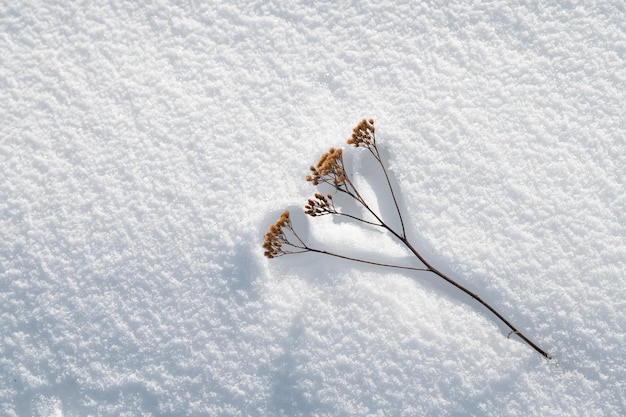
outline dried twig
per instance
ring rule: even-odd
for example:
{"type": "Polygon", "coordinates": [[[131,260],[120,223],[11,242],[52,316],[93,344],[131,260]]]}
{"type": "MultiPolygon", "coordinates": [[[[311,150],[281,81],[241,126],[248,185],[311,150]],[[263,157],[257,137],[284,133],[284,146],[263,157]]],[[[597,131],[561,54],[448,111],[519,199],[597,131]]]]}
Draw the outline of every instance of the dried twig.
{"type": "Polygon", "coordinates": [[[431,272],[476,300],[491,312],[511,330],[508,337],[515,334],[535,350],[548,359],[552,358],[548,353],[540,348],[515,327],[500,313],[477,295],[430,264],[416,249],[408,239],[403,219],[396,196],[376,143],[374,120],[361,120],[346,143],[357,148],[366,148],[379,164],[392,197],[400,224],[400,230],[396,230],[383,220],[381,215],[372,209],[361,195],[347,173],[344,165],[342,148],[333,148],[323,154],[316,165],[310,167],[310,174],[306,176],[306,180],[316,186],[324,184],[331,187],[336,192],[353,199],[374,217],[374,222],[352,214],[344,212],[336,208],[332,194],[315,193],[313,198],[310,198],[304,208],[307,215],[314,217],[329,215],[343,216],[358,222],[384,229],[400,242],[418,258],[425,267],[419,268],[370,261],[365,259],[360,259],[310,247],[299,237],[290,220],[288,211],[283,212],[278,220],[266,234],[263,246],[267,257],[272,258],[284,255],[308,252],[318,253],[372,265],[411,270],[431,272]]]}

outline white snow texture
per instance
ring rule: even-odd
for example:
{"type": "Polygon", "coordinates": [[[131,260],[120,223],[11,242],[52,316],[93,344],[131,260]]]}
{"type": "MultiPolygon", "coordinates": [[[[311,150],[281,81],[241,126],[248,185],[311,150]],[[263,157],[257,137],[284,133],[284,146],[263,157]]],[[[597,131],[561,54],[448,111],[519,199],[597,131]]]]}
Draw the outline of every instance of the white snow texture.
{"type": "Polygon", "coordinates": [[[16,0],[0,6],[0,416],[626,416],[626,7],[623,0],[571,1],[380,1],[192,0],[104,1],[16,0]],[[393,224],[395,220],[375,165],[364,150],[349,148],[344,142],[361,118],[375,118],[378,140],[409,229],[409,238],[430,262],[496,307],[531,339],[555,357],[550,362],[529,347],[476,302],[429,273],[385,269],[310,253],[270,259],[263,258],[263,234],[286,207],[309,244],[347,254],[420,266],[399,243],[383,233],[329,217],[305,218],[301,207],[316,190],[303,177],[328,147],[342,146],[352,176],[393,224]]]}

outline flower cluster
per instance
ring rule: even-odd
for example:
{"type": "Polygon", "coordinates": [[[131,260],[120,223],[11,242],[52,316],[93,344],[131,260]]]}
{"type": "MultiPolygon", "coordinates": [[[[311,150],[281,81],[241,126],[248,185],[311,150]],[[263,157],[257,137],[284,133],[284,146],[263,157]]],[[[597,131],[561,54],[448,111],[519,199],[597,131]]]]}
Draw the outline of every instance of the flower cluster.
{"type": "Polygon", "coordinates": [[[347,143],[356,147],[362,146],[368,148],[375,145],[375,133],[374,120],[372,119],[367,120],[363,119],[353,130],[353,134],[347,141],[347,143]]]}
{"type": "Polygon", "coordinates": [[[285,210],[277,221],[272,225],[270,227],[269,231],[265,234],[263,246],[265,250],[264,255],[269,258],[273,258],[288,253],[284,251],[283,245],[289,245],[293,246],[287,239],[284,233],[284,228],[293,231],[293,230],[289,216],[289,211],[285,210]]]}
{"type": "Polygon", "coordinates": [[[332,195],[328,194],[325,196],[319,193],[315,193],[314,198],[309,200],[305,206],[305,214],[309,215],[313,217],[329,214],[336,214],[337,212],[332,201],[332,195]]]}
{"type": "Polygon", "coordinates": [[[316,166],[311,166],[310,168],[311,174],[306,176],[306,180],[316,186],[320,183],[327,183],[336,187],[341,186],[345,181],[345,172],[344,168],[341,148],[330,148],[328,152],[324,153],[321,157],[316,166]]]}

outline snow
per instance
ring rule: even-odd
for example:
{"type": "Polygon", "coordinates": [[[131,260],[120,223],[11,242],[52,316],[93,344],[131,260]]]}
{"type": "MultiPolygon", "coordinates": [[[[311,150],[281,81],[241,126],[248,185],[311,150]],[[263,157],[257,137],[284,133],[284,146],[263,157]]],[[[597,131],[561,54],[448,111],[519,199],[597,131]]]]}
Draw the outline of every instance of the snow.
{"type": "MultiPolygon", "coordinates": [[[[308,1],[215,1],[187,0],[71,2],[34,0],[9,2],[0,7],[0,416],[338,416],[349,415],[394,416],[622,416],[626,414],[626,139],[626,10],[621,1],[508,2],[308,1]],[[363,118],[375,118],[382,153],[399,193],[411,240],[430,262],[497,307],[533,340],[556,358],[549,362],[513,336],[479,305],[428,274],[366,266],[310,253],[265,260],[261,247],[264,232],[287,207],[301,233],[314,244],[378,259],[414,262],[390,237],[329,219],[306,219],[300,208],[315,191],[304,179],[310,165],[331,146],[343,146],[353,127],[363,118]]],[[[365,153],[344,149],[357,180],[375,196],[377,178],[365,153]]],[[[385,211],[383,196],[376,204],[385,211]]]]}

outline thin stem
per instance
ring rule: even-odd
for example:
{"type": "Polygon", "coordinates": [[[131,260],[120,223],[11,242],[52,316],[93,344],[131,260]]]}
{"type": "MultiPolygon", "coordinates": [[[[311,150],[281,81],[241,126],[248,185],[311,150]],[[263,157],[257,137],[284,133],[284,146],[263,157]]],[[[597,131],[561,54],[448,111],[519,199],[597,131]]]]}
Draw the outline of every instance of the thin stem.
{"type": "Polygon", "coordinates": [[[382,263],[351,257],[330,252],[309,247],[307,250],[313,252],[317,253],[331,256],[343,259],[362,263],[372,265],[386,267],[401,269],[417,271],[430,271],[430,269],[405,266],[392,264],[382,263]]]}
{"type": "Polygon", "coordinates": [[[334,214],[347,217],[366,224],[372,225],[378,227],[383,227],[383,225],[379,223],[376,223],[365,220],[349,214],[337,211],[337,212],[330,214],[334,214]]]}
{"type": "Polygon", "coordinates": [[[375,135],[373,132],[373,148],[375,151],[374,153],[371,148],[367,147],[378,162],[381,167],[383,172],[389,189],[400,221],[402,232],[402,236],[406,238],[406,233],[403,218],[400,211],[398,202],[397,201],[394,190],[391,184],[389,176],[380,156],[380,154],[376,146],[375,139],[375,135]]]}

